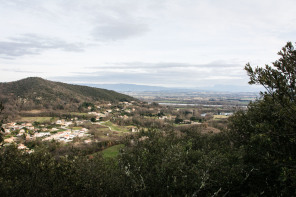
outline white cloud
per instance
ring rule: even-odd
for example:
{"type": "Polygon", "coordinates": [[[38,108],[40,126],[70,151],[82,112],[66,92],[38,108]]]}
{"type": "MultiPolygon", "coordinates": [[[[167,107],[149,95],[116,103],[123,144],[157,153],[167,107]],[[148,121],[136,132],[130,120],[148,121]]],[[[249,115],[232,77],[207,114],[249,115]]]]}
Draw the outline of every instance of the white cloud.
{"type": "Polygon", "coordinates": [[[236,64],[225,64],[214,62],[209,64],[193,65],[195,64],[166,62],[157,63],[131,62],[127,62],[125,63],[116,63],[93,67],[88,67],[84,69],[89,71],[87,72],[77,72],[73,73],[73,76],[53,78],[59,80],[63,79],[69,82],[74,82],[78,83],[82,81],[92,83],[131,83],[151,85],[157,85],[161,84],[165,86],[186,87],[212,86],[218,83],[220,84],[223,79],[223,84],[232,84],[235,80],[238,84],[246,83],[246,75],[242,65],[236,64]]]}
{"type": "Polygon", "coordinates": [[[31,34],[26,34],[18,37],[14,37],[10,38],[6,41],[0,41],[0,58],[15,58],[20,56],[36,54],[40,54],[42,52],[46,50],[58,49],[66,51],[72,51],[79,52],[83,51],[83,49],[82,44],[74,43],[67,43],[58,39],[42,37],[31,34]]]}
{"type": "Polygon", "coordinates": [[[59,77],[62,81],[70,78],[100,82],[124,82],[144,84],[154,83],[169,86],[183,86],[207,84],[246,84],[247,78],[243,69],[245,63],[264,65],[276,60],[276,54],[287,41],[295,41],[296,25],[295,27],[296,14],[294,10],[296,4],[295,0],[281,0],[243,1],[227,0],[223,1],[165,0],[161,1],[153,0],[90,0],[86,1],[72,0],[59,1],[55,0],[48,1],[30,0],[0,0],[0,23],[1,27],[0,44],[0,67],[3,76],[0,80],[5,81],[30,76],[30,72],[13,72],[13,68],[20,68],[24,71],[36,71],[36,75],[44,77],[59,77]],[[4,70],[12,67],[12,70],[4,70]]]}
{"type": "Polygon", "coordinates": [[[146,33],[148,31],[148,27],[146,25],[142,24],[136,24],[121,22],[114,22],[116,23],[111,23],[100,25],[99,25],[93,30],[92,34],[96,40],[101,41],[114,41],[118,40],[125,39],[146,33]]]}

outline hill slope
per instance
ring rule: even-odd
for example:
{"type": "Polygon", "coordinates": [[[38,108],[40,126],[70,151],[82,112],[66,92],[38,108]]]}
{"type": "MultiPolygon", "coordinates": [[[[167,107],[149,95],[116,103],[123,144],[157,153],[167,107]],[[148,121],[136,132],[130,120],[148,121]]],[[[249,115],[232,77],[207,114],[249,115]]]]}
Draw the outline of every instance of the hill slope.
{"type": "Polygon", "coordinates": [[[104,101],[111,102],[126,101],[137,100],[132,97],[109,90],[77,85],[73,85],[59,82],[55,82],[35,77],[32,77],[24,79],[18,81],[5,83],[0,83],[0,99],[5,103],[13,100],[24,103],[28,103],[37,104],[41,106],[45,105],[46,106],[50,105],[89,102],[104,101]]]}

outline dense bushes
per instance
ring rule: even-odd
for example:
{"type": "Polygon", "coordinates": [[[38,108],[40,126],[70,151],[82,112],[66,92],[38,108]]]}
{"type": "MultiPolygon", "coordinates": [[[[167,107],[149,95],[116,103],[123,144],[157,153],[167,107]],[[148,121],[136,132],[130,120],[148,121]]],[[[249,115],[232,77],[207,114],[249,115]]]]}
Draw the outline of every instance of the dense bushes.
{"type": "Polygon", "coordinates": [[[137,136],[126,140],[126,148],[122,152],[118,158],[105,160],[100,156],[83,156],[82,154],[70,155],[63,154],[57,157],[57,152],[52,149],[52,145],[47,148],[36,148],[36,152],[29,154],[19,151],[13,147],[7,147],[1,150],[0,161],[1,174],[0,177],[1,193],[10,196],[23,194],[33,196],[41,192],[46,196],[59,195],[89,196],[116,195],[191,195],[195,194],[204,195],[213,195],[216,191],[222,194],[229,193],[235,193],[236,188],[244,177],[244,173],[241,172],[242,164],[239,158],[242,151],[235,149],[231,149],[229,141],[224,134],[215,135],[213,134],[205,135],[197,132],[179,133],[172,131],[162,131],[151,130],[147,132],[142,132],[137,136]]]}
{"type": "Polygon", "coordinates": [[[136,145],[124,149],[120,159],[120,164],[124,166],[130,183],[132,183],[130,190],[135,194],[140,195],[162,195],[169,196],[178,195],[182,196],[189,195],[210,196],[219,193],[219,195],[228,194],[235,194],[245,175],[242,170],[243,165],[240,159],[242,152],[238,149],[232,149],[230,143],[225,134],[202,134],[197,132],[177,133],[173,131],[160,132],[153,130],[146,133],[141,133],[139,137],[131,142],[136,145]]]}
{"type": "Polygon", "coordinates": [[[22,153],[11,147],[2,151],[0,158],[1,175],[0,182],[0,188],[1,196],[100,196],[108,194],[114,194],[121,191],[125,188],[121,186],[121,181],[117,181],[120,179],[122,173],[113,160],[104,160],[100,157],[93,157],[91,160],[84,157],[79,157],[72,159],[65,157],[54,158],[45,150],[37,151],[33,154],[22,153]]]}

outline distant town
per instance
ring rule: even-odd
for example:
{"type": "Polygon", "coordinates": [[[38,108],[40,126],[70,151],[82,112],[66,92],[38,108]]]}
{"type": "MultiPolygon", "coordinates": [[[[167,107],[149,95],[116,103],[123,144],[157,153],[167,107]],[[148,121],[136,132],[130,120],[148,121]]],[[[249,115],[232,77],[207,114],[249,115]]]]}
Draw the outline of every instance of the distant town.
{"type": "MultiPolygon", "coordinates": [[[[174,125],[175,127],[200,125],[211,128],[215,132],[219,132],[228,117],[232,115],[235,110],[244,108],[244,106],[239,107],[232,105],[215,105],[211,104],[217,99],[212,97],[207,99],[203,98],[201,104],[184,103],[182,104],[176,102],[176,98],[169,100],[168,97],[164,98],[157,96],[154,99],[150,96],[147,102],[139,102],[133,101],[129,102],[107,103],[102,104],[84,103],[84,113],[74,113],[69,117],[42,117],[36,116],[36,110],[33,117],[22,117],[18,120],[2,124],[5,130],[4,145],[16,144],[18,148],[30,152],[35,151],[25,146],[26,142],[37,140],[46,141],[54,141],[64,143],[86,143],[84,144],[109,140],[118,140],[125,136],[144,129],[149,128],[152,124],[158,127],[166,125],[174,125]],[[165,103],[158,104],[154,102],[156,98],[160,101],[166,99],[165,103]]],[[[178,102],[190,101],[183,97],[178,102]]]]}

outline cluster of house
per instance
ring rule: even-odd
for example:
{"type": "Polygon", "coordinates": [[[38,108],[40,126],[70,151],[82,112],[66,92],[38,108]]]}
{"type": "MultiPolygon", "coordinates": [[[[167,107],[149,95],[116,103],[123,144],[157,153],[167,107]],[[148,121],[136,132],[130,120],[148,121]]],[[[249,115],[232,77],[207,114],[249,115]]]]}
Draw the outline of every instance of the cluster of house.
{"type": "Polygon", "coordinates": [[[160,116],[159,119],[164,120],[171,120],[177,117],[175,116],[170,116],[172,115],[167,116],[163,115],[165,116],[160,116]]]}
{"type": "Polygon", "coordinates": [[[100,118],[103,118],[108,116],[110,112],[111,114],[112,110],[110,109],[111,110],[106,110],[106,111],[102,113],[98,112],[89,112],[87,113],[95,116],[96,116],[96,120],[100,120],[100,118]]]}
{"type": "Polygon", "coordinates": [[[134,101],[130,101],[132,102],[119,102],[119,104],[122,104],[126,106],[129,106],[134,105],[132,104],[136,102],[134,101]]]}
{"type": "Polygon", "coordinates": [[[91,135],[87,133],[88,129],[84,128],[83,128],[79,130],[72,130],[74,131],[69,130],[69,129],[65,131],[61,131],[51,135],[49,132],[43,134],[45,135],[41,137],[46,137],[42,140],[45,141],[49,141],[54,140],[64,142],[69,142],[74,141],[72,140],[76,137],[80,138],[85,137],[87,137],[91,135]]]}
{"type": "Polygon", "coordinates": [[[27,130],[35,130],[35,127],[31,124],[33,123],[24,123],[18,124],[15,122],[10,122],[12,123],[3,124],[3,127],[5,131],[5,133],[11,133],[11,131],[14,131],[19,130],[20,133],[24,133],[26,129],[27,130]]]}
{"type": "Polygon", "coordinates": [[[217,114],[219,115],[232,116],[233,114],[233,112],[226,112],[228,113],[224,112],[222,112],[217,114]]]}
{"type": "MultiPolygon", "coordinates": [[[[127,102],[120,102],[118,103],[124,105],[124,108],[123,109],[117,108],[112,109],[114,110],[110,109],[107,109],[103,112],[99,112],[91,111],[93,112],[88,112],[88,114],[93,115],[95,116],[97,121],[100,120],[102,119],[100,118],[104,118],[110,115],[113,111],[118,112],[123,112],[130,113],[136,110],[134,109],[136,108],[130,108],[128,109],[125,107],[133,105],[133,100],[131,103],[127,102]]],[[[99,109],[101,107],[99,106],[95,106],[99,109]]],[[[111,106],[111,104],[106,105],[109,106],[111,106]]],[[[121,118],[126,118],[122,116],[121,116],[121,118]]]]}
{"type": "MultiPolygon", "coordinates": [[[[25,123],[17,124],[16,122],[6,123],[8,124],[3,124],[3,127],[5,131],[5,135],[11,136],[10,137],[3,140],[7,144],[14,143],[18,143],[20,138],[18,137],[23,137],[27,140],[34,140],[38,138],[44,138],[41,140],[54,140],[58,141],[67,142],[74,141],[72,140],[76,137],[81,138],[90,136],[91,135],[87,133],[89,129],[83,128],[82,128],[78,130],[72,130],[67,127],[75,123],[80,124],[84,122],[76,120],[75,122],[71,121],[67,121],[62,119],[63,120],[58,120],[54,123],[61,126],[57,128],[53,128],[49,129],[44,126],[46,125],[40,125],[38,128],[33,126],[32,123],[25,123]]],[[[27,149],[25,145],[23,144],[18,144],[18,148],[21,149],[27,149]]]]}
{"type": "MultiPolygon", "coordinates": [[[[71,142],[75,138],[80,138],[89,137],[92,134],[88,134],[88,129],[82,128],[75,130],[69,129],[69,126],[74,124],[79,125],[84,123],[86,121],[81,121],[76,118],[69,120],[60,119],[55,122],[56,125],[60,125],[55,128],[48,129],[45,125],[42,124],[35,128],[32,123],[20,123],[13,122],[2,125],[5,131],[5,135],[7,136],[4,140],[5,144],[15,143],[18,145],[18,149],[22,149],[24,150],[31,151],[23,144],[19,142],[21,138],[28,140],[34,140],[40,137],[43,141],[47,141],[54,140],[64,142],[71,142]]],[[[124,111],[130,113],[136,109],[128,109],[125,107],[133,105],[134,101],[130,102],[122,102],[118,103],[125,106],[123,109],[116,108],[112,110],[111,108],[112,104],[107,104],[107,109],[103,112],[89,112],[87,113],[95,116],[97,120],[108,116],[113,111],[124,111]]],[[[138,128],[133,128],[131,132],[138,132],[138,128]]],[[[89,143],[92,141],[88,138],[85,140],[85,143],[89,143]]],[[[97,109],[100,109],[100,106],[96,106],[97,109]]]]}

